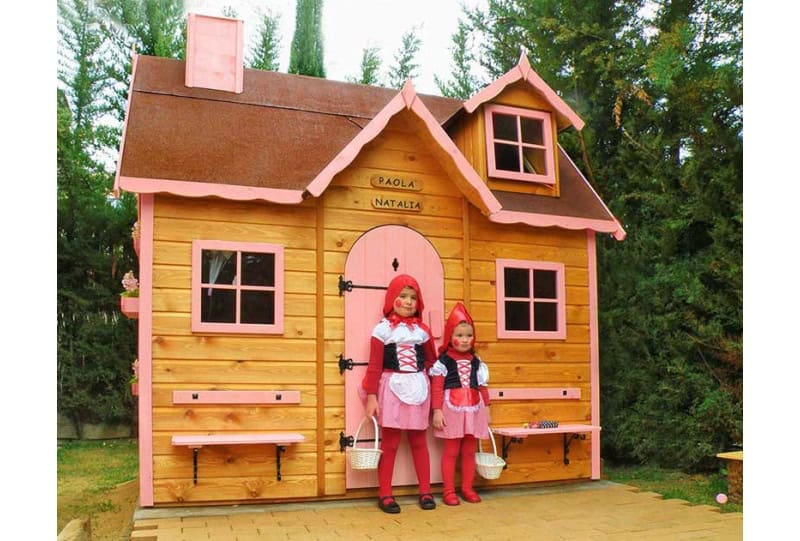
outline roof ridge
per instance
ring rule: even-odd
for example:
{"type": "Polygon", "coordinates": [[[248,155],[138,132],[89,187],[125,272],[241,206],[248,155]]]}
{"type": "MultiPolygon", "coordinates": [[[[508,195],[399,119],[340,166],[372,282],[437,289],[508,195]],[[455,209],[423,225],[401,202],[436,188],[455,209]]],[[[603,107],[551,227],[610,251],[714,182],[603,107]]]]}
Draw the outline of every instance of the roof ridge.
{"type": "Polygon", "coordinates": [[[339,113],[327,111],[269,103],[259,102],[255,102],[239,99],[226,99],[220,97],[195,96],[187,94],[154,90],[145,90],[139,89],[133,91],[145,94],[149,94],[207,101],[213,101],[241,105],[246,105],[303,112],[346,118],[357,118],[370,119],[374,117],[354,113],[339,113]]]}

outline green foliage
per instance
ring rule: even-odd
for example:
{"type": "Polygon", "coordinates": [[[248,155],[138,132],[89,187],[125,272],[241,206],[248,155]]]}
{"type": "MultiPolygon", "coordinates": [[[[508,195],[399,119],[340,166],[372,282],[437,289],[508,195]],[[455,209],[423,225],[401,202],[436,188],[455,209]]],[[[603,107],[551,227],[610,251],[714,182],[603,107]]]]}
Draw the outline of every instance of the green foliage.
{"type": "Polygon", "coordinates": [[[584,2],[490,0],[486,11],[465,11],[470,27],[482,37],[480,63],[496,78],[516,63],[523,45],[534,69],[587,123],[582,132],[566,131],[558,139],[602,197],[629,233],[624,243],[602,237],[598,245],[603,455],[619,461],[677,467],[689,470],[711,468],[715,463],[714,454],[742,441],[742,23],[741,0],[715,0],[658,4],[655,14],[647,18],[640,0],[588,0],[584,2]]]}
{"type": "Polygon", "coordinates": [[[368,46],[363,49],[360,67],[360,75],[357,77],[347,77],[348,82],[368,85],[381,86],[379,72],[381,65],[381,60],[379,55],[380,49],[375,46],[368,46]]]}
{"type": "Polygon", "coordinates": [[[451,51],[453,56],[454,70],[452,74],[452,81],[448,82],[439,78],[438,75],[434,75],[434,80],[442,95],[446,97],[457,98],[466,101],[483,86],[473,74],[473,64],[475,58],[470,48],[470,32],[469,27],[463,20],[459,20],[457,32],[452,36],[453,44],[451,51]]]}
{"type": "Polygon", "coordinates": [[[279,27],[279,15],[273,15],[269,12],[261,15],[260,23],[256,35],[256,42],[248,63],[249,68],[273,71],[278,71],[279,67],[280,40],[279,27]]]}
{"type": "Polygon", "coordinates": [[[124,192],[119,199],[112,198],[113,175],[107,157],[116,155],[119,141],[121,122],[130,78],[130,47],[134,44],[139,52],[177,57],[184,44],[182,2],[171,0],[107,0],[100,2],[81,0],[60,0],[58,4],[59,56],[59,87],[57,91],[57,373],[58,409],[79,425],[83,422],[128,421],[133,417],[133,403],[128,382],[131,374],[131,363],[136,356],[136,323],[123,317],[118,308],[122,274],[137,265],[131,239],[131,226],[136,218],[135,197],[124,192]]]}
{"type": "Polygon", "coordinates": [[[661,494],[666,499],[678,499],[686,501],[693,505],[711,505],[719,508],[721,512],[743,512],[743,505],[729,502],[723,505],[718,504],[715,499],[717,494],[728,493],[727,479],[723,470],[713,471],[707,474],[690,474],[680,471],[649,466],[623,466],[606,464],[603,469],[603,477],[612,481],[636,487],[645,492],[653,492],[661,494]]]}
{"type": "Polygon", "coordinates": [[[110,81],[113,85],[113,92],[104,96],[118,123],[114,128],[116,140],[108,143],[111,148],[117,148],[125,112],[129,78],[131,73],[131,52],[133,48],[138,54],[181,59],[185,58],[186,38],[186,21],[183,0],[97,0],[97,17],[100,23],[100,32],[106,42],[108,60],[105,67],[110,81]]]}
{"type": "Polygon", "coordinates": [[[419,67],[415,60],[415,58],[421,44],[421,40],[417,35],[417,27],[411,29],[403,34],[401,46],[394,58],[396,63],[389,70],[389,83],[390,87],[398,89],[402,88],[406,80],[415,78],[417,68],[419,67]]]}
{"type": "Polygon", "coordinates": [[[295,30],[291,45],[289,69],[289,73],[325,78],[323,46],[323,39],[321,27],[323,4],[322,0],[297,0],[295,30]]]}

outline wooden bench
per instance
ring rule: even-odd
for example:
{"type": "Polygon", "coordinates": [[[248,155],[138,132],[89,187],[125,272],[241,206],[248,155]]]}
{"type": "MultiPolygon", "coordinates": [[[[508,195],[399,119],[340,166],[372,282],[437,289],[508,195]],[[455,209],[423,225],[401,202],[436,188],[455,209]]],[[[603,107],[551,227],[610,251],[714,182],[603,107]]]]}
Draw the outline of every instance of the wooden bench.
{"type": "Polygon", "coordinates": [[[739,504],[743,504],[743,451],[733,451],[716,454],[716,456],[726,462],[728,489],[728,497],[730,502],[739,504]]]}
{"type": "Polygon", "coordinates": [[[286,450],[285,445],[305,441],[305,436],[298,433],[253,433],[253,434],[177,435],[172,435],[172,445],[190,447],[193,451],[193,483],[197,485],[197,464],[199,449],[205,446],[216,445],[237,445],[270,444],[276,445],[276,460],[277,480],[281,481],[281,453],[286,450]]]}
{"type": "Polygon", "coordinates": [[[502,435],[502,458],[507,461],[509,448],[512,443],[522,443],[526,437],[530,436],[559,434],[563,434],[563,461],[564,465],[569,465],[569,460],[568,456],[571,443],[574,439],[580,439],[585,440],[587,433],[597,434],[601,430],[600,426],[580,424],[564,424],[554,428],[537,428],[503,427],[493,428],[492,431],[495,435],[502,435]],[[506,437],[510,439],[506,443],[506,437]]]}

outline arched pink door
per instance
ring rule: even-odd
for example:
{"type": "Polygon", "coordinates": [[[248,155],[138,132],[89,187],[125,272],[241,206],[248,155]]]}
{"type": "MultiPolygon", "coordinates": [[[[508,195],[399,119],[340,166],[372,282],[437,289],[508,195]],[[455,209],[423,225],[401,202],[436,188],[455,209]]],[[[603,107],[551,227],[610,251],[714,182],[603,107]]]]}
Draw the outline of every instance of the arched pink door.
{"type": "MultiPolygon", "coordinates": [[[[422,318],[431,329],[438,347],[442,335],[444,300],[444,284],[443,267],[437,252],[428,240],[414,230],[404,226],[386,225],[369,230],[355,242],[346,260],[344,279],[358,286],[386,286],[397,274],[409,274],[417,280],[422,290],[425,308],[422,318]]],[[[345,294],[345,357],[356,363],[368,361],[370,337],[373,329],[380,319],[386,290],[355,287],[345,294]]],[[[363,419],[365,403],[359,389],[367,367],[358,365],[345,371],[346,399],[346,434],[354,437],[359,423],[363,419]]],[[[417,484],[416,476],[406,440],[404,436],[396,460],[393,482],[394,486],[417,484]]],[[[346,488],[377,487],[377,473],[373,470],[353,470],[347,462],[346,488]]],[[[431,459],[431,483],[441,482],[440,460],[441,446],[429,429],[428,440],[431,459]]],[[[373,439],[372,422],[367,422],[359,435],[359,439],[373,439]]],[[[364,448],[372,443],[362,442],[357,445],[364,448]]]]}

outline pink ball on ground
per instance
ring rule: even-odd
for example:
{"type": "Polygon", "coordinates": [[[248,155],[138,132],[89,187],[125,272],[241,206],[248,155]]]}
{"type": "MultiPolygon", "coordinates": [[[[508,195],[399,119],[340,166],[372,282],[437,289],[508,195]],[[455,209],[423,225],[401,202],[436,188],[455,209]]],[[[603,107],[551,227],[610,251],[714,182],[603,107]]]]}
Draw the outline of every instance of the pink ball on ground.
{"type": "Polygon", "coordinates": [[[723,505],[727,503],[728,499],[727,495],[723,493],[719,493],[718,495],[717,493],[716,499],[717,503],[722,504],[724,504],[723,505]]]}

